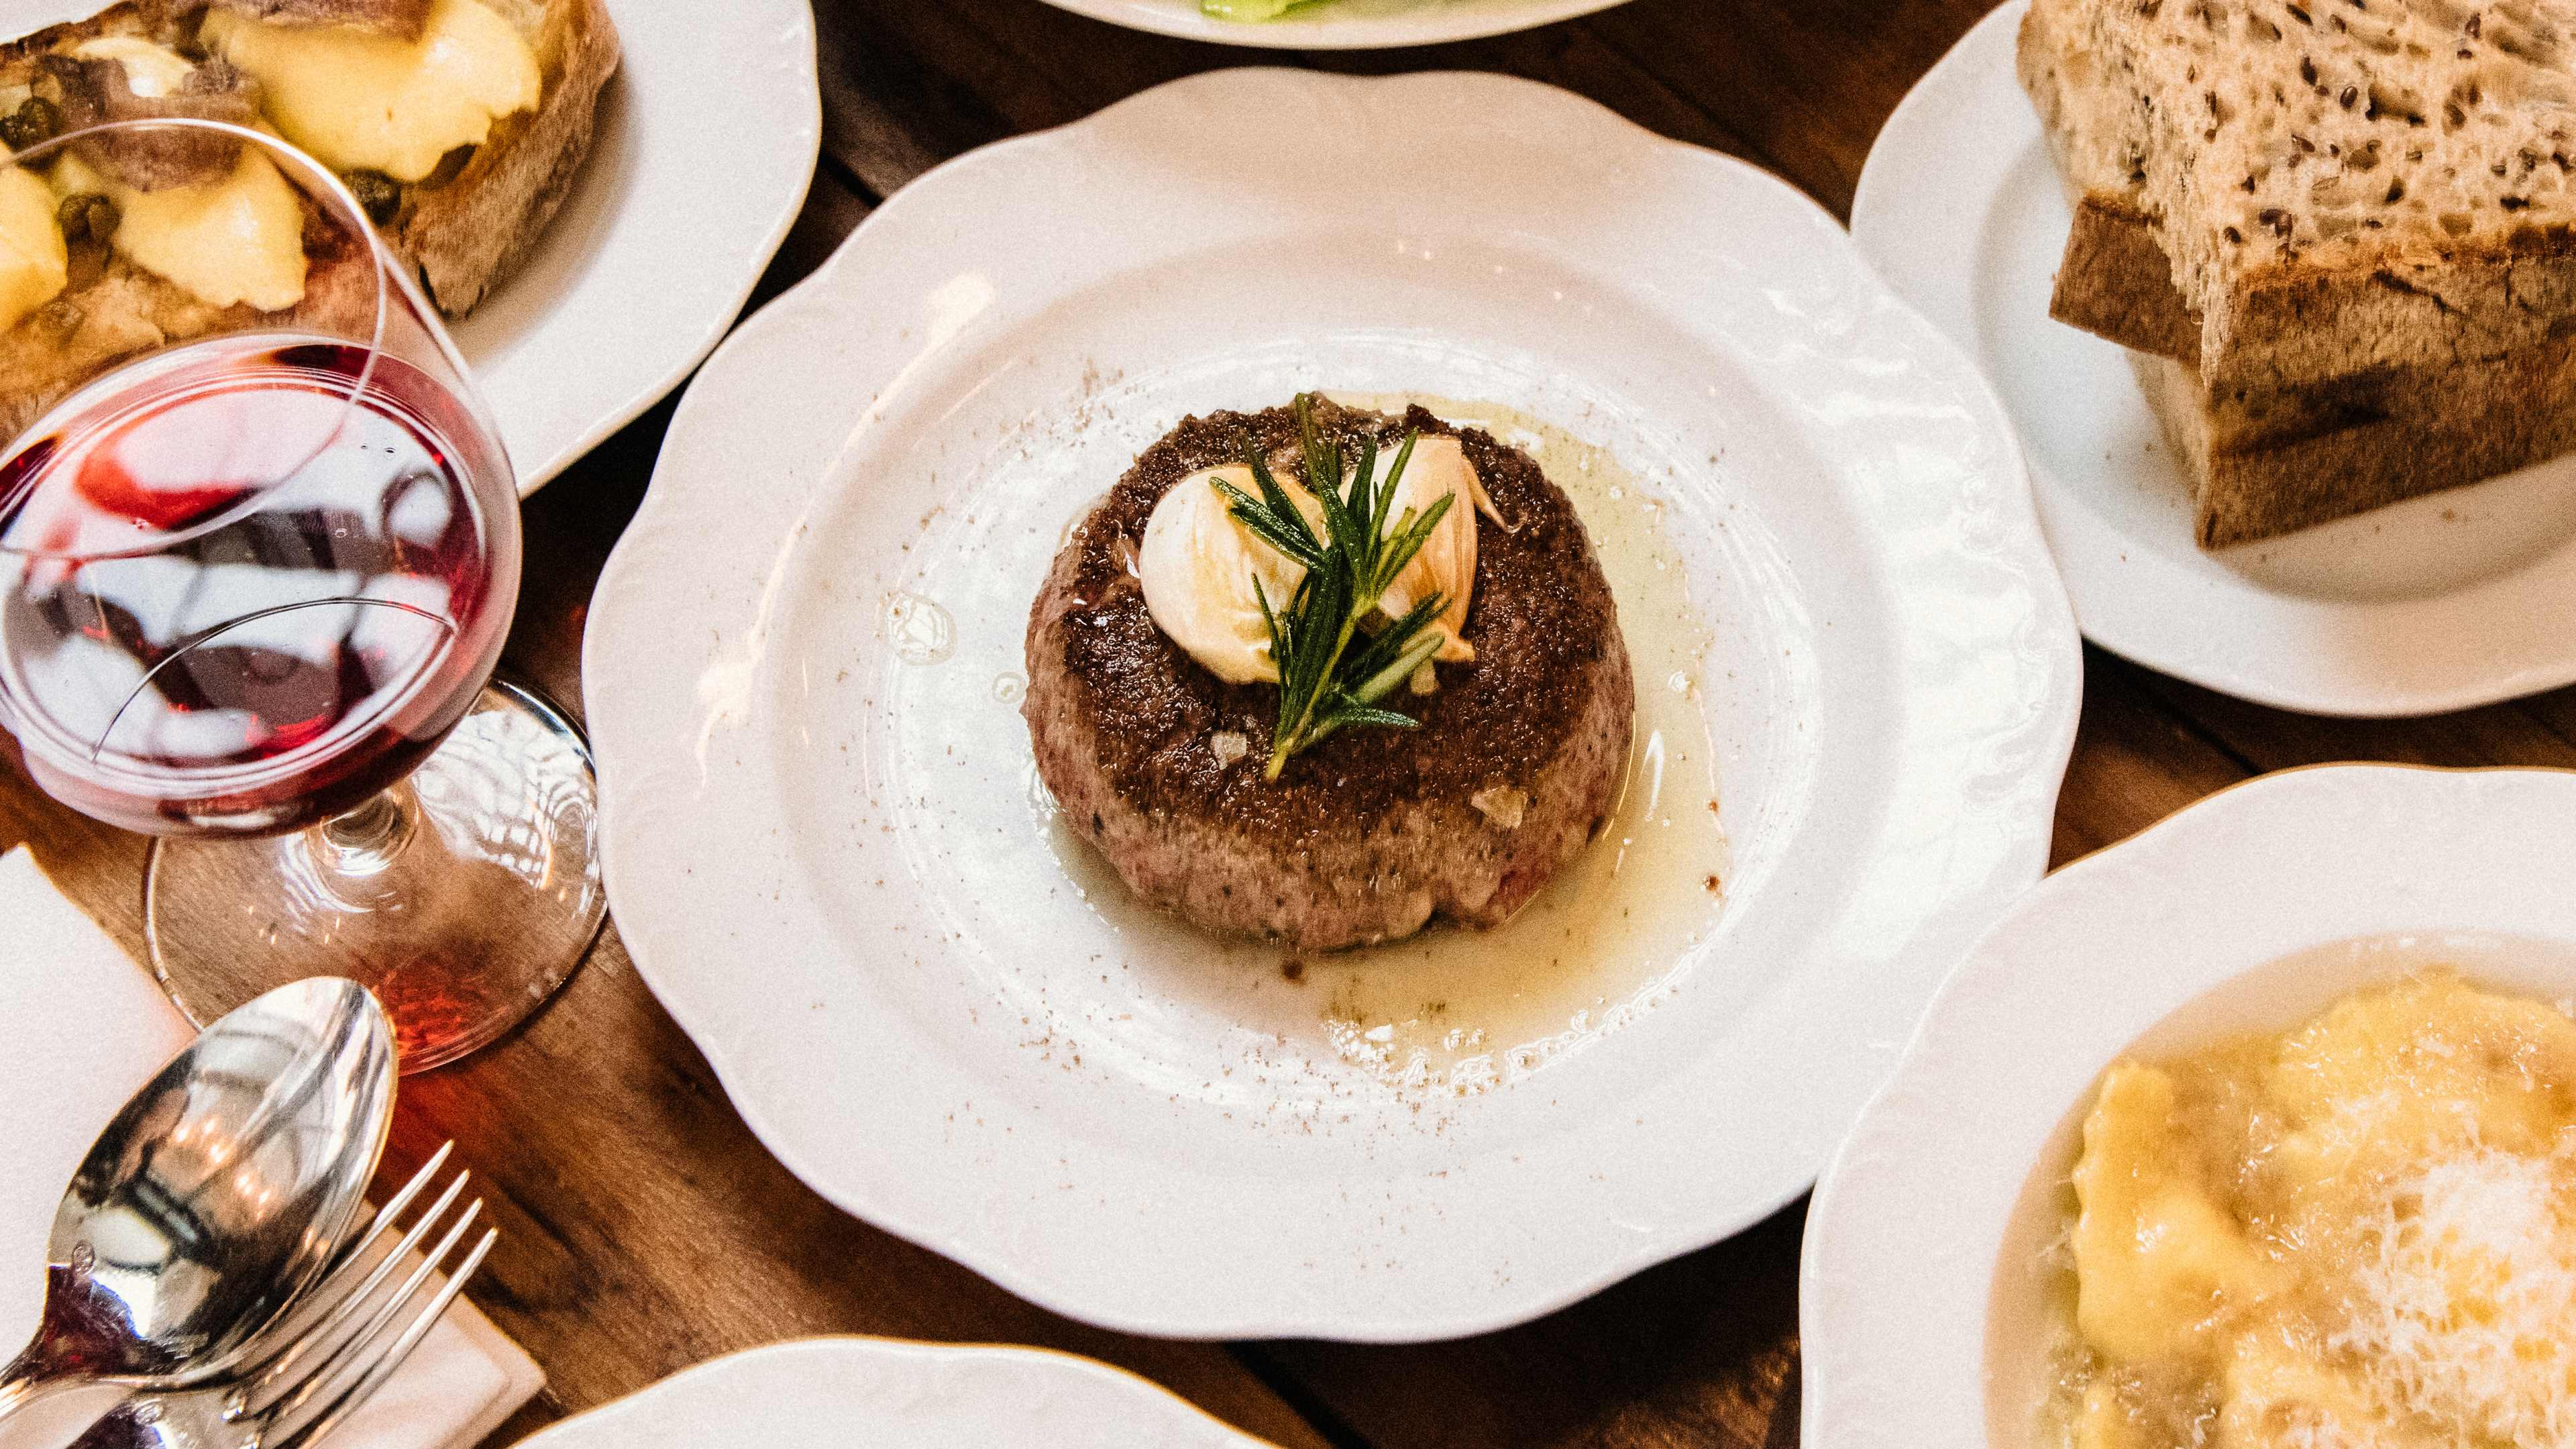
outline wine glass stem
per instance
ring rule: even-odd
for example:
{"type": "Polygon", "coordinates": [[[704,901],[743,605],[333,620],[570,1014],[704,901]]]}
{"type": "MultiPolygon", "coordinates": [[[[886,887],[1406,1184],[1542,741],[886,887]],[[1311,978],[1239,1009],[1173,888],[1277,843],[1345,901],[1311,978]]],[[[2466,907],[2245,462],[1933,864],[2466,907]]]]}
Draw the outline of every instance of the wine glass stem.
{"type": "Polygon", "coordinates": [[[355,882],[379,875],[391,866],[418,829],[420,818],[418,800],[407,781],[399,781],[353,809],[310,828],[304,836],[312,863],[323,875],[355,882]]]}

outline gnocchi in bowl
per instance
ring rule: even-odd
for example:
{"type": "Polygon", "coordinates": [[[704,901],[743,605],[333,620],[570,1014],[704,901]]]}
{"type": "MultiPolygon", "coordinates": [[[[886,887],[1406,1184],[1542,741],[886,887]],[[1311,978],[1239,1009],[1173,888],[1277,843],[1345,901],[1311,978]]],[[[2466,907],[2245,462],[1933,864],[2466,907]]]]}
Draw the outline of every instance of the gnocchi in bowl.
{"type": "Polygon", "coordinates": [[[2488,990],[2462,978],[2447,960],[2416,966],[2420,945],[2398,941],[2388,954],[2407,975],[2359,990],[2285,1032],[2252,1031],[2158,1061],[2123,1057],[2094,1091],[2071,1172],[2041,1171],[2033,1189],[2058,1188],[2063,1236],[2039,1248],[2061,1327],[2040,1412],[2042,1439],[2076,1449],[2361,1445],[2408,1449],[2565,1444],[2576,1434],[2576,1018],[2558,1004],[2488,990]]]}
{"type": "Polygon", "coordinates": [[[1808,1219],[1802,1296],[1804,1443],[2052,1449],[2373,1445],[2389,1449],[2567,1443],[2576,1427],[2576,983],[2576,774],[2342,766],[2271,776],[2227,792],[2052,877],[2008,911],[1944,985],[1897,1071],[1822,1179],[1808,1219]]]}

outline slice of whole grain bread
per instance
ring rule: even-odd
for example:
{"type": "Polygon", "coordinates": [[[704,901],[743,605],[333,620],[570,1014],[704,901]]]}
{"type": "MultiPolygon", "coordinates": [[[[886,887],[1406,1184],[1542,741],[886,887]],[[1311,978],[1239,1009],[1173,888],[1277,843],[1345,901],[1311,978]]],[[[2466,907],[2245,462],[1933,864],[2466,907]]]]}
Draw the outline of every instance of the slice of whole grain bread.
{"type": "MultiPolygon", "coordinates": [[[[2370,369],[2500,356],[2550,340],[2576,304],[2576,5],[2563,0],[2480,6],[2448,0],[2165,0],[2037,0],[2023,34],[2023,77],[2058,143],[2071,182],[2126,202],[2135,216],[2156,221],[2179,298],[2201,318],[2200,372],[2212,386],[2280,390],[2370,369]]],[[[2141,318],[2128,341],[2154,342],[2174,321],[2141,318]]],[[[2092,309],[2115,319],[2135,309],[2092,309]]]]}
{"type": "Polygon", "coordinates": [[[2026,13],[2018,34],[2016,61],[2019,78],[2043,119],[2043,133],[2075,213],[2050,299],[2052,317],[2120,344],[2198,365],[2203,321],[2177,289],[2158,219],[2145,210],[2143,157],[2132,155],[2122,131],[2124,92],[2062,33],[2070,18],[2064,7],[2039,3],[2026,13]]]}
{"type": "Polygon", "coordinates": [[[2558,145],[2576,109],[2563,61],[2567,2],[2498,9],[2420,0],[2329,0],[2316,6],[2261,0],[2036,0],[2021,30],[2017,64],[2076,210],[2051,302],[2052,316],[2126,345],[2145,394],[2193,480],[2197,534],[2205,548],[2253,541],[2515,469],[2576,446],[2576,269],[2565,175],[2576,149],[2558,145]],[[2421,86],[2437,76],[2458,115],[2420,105],[2421,86]],[[2500,155],[2506,135],[2549,141],[2548,153],[2500,155]],[[2426,191],[2408,178],[2429,170],[2440,184],[2426,191]],[[2204,184],[2226,167],[2234,188],[2204,184]]]}

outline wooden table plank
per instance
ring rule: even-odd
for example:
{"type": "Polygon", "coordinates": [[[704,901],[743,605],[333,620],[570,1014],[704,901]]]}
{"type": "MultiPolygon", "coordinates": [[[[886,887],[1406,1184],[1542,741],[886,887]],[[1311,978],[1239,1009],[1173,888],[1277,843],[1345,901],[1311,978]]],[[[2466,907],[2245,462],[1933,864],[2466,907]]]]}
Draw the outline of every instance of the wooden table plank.
{"type": "Polygon", "coordinates": [[[1500,1445],[1556,1446],[1755,1445],[1795,1443],[1795,1280],[1803,1201],[1731,1240],[1634,1277],[1574,1307],[1515,1329],[1453,1342],[1391,1348],[1300,1342],[1261,1345],[1255,1352],[1285,1369],[1370,1444],[1445,1449],[1500,1445]]]}
{"type": "Polygon", "coordinates": [[[2242,781],[2251,771],[2186,716],[2168,709],[2154,687],[2161,680],[2150,672],[2087,645],[2085,691],[2074,755],[2060,798],[2052,849],[2053,867],[2116,843],[2205,795],[2242,781]]]}
{"type": "Polygon", "coordinates": [[[1565,25],[1462,44],[1387,52],[1284,52],[1225,47],[1131,32],[1025,0],[951,0],[931,8],[900,0],[826,0],[820,10],[827,110],[851,118],[826,127],[826,148],[881,196],[935,159],[1031,129],[1064,124],[1157,84],[1192,74],[1244,65],[1300,65],[1368,75],[1443,69],[1489,70],[1531,77],[1583,94],[1664,135],[1767,161],[1739,135],[1584,25],[1565,25]],[[1014,65],[1023,68],[1020,81],[991,89],[1014,65]],[[1079,66],[1048,58],[1080,56],[1079,66]]]}
{"type": "Polygon", "coordinates": [[[1708,7],[1679,0],[1639,0],[1583,23],[1708,112],[1718,123],[1752,142],[1751,153],[1840,215],[1848,214],[1852,186],[1881,123],[1912,84],[1990,5],[1984,0],[1912,0],[1900,5],[1868,0],[1731,0],[1724,23],[1713,23],[1708,7]]]}

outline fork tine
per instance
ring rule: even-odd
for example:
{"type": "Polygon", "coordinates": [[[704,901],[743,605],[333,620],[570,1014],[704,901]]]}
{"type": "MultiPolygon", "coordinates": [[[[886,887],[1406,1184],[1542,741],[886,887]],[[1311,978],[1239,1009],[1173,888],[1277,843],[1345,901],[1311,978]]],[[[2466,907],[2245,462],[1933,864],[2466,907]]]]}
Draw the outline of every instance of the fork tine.
{"type": "MultiPolygon", "coordinates": [[[[470,1171],[461,1171],[396,1244],[368,1272],[356,1288],[338,1289],[340,1295],[317,1321],[255,1367],[246,1381],[260,1383],[277,1381],[314,1346],[330,1339],[336,1328],[368,1301],[408,1255],[437,1224],[469,1181],[470,1171]]],[[[406,1200],[421,1183],[417,1177],[393,1201],[406,1200]]],[[[386,1212],[378,1214],[380,1221],[389,1221],[390,1201],[386,1212]]],[[[345,1276],[336,1270],[331,1277],[337,1281],[345,1276]]]]}
{"type": "Polygon", "coordinates": [[[404,1363],[471,1278],[497,1240],[497,1230],[487,1230],[426,1306],[380,1356],[360,1373],[354,1382],[307,1422],[271,1444],[267,1449],[304,1449],[335,1430],[347,1416],[363,1405],[404,1363]]]}
{"type": "Polygon", "coordinates": [[[483,1201],[477,1199],[363,1325],[332,1348],[327,1358],[311,1368],[296,1386],[261,1406],[249,1411],[272,1423],[302,1407],[345,1368],[362,1360],[372,1343],[432,1275],[479,1216],[483,1201]]]}
{"type": "Polygon", "coordinates": [[[331,1268],[316,1289],[327,1289],[334,1280],[354,1270],[352,1266],[427,1185],[452,1154],[456,1143],[451,1139],[441,1145],[405,1185],[378,1207],[368,1227],[360,1237],[343,1246],[334,1256],[331,1268]]]}

